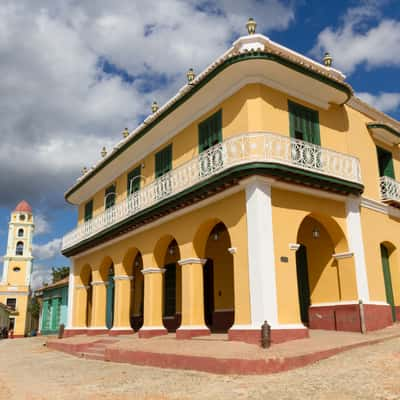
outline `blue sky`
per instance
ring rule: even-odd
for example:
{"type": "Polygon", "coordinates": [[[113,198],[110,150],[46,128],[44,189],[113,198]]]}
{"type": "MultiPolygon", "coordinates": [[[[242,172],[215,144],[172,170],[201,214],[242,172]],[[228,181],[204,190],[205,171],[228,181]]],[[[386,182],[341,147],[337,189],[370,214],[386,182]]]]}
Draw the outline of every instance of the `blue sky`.
{"type": "Polygon", "coordinates": [[[258,22],[257,31],[265,34],[273,40],[319,61],[326,49],[334,56],[334,67],[343,70],[358,96],[400,121],[400,2],[396,0],[347,1],[323,2],[319,0],[249,0],[245,2],[230,0],[167,0],[150,4],[132,0],[107,1],[25,0],[3,0],[0,5],[0,92],[0,126],[3,141],[0,150],[0,185],[6,189],[0,197],[0,255],[5,253],[7,228],[10,212],[20,200],[25,199],[33,206],[37,224],[37,232],[34,240],[35,262],[34,280],[36,284],[47,278],[50,266],[68,265],[68,260],[59,254],[61,237],[76,224],[76,211],[63,200],[63,193],[80,173],[81,167],[93,165],[99,157],[102,146],[111,147],[120,139],[124,128],[134,129],[148,114],[153,100],[163,103],[185,83],[185,73],[190,66],[199,71],[227,49],[237,37],[246,33],[245,24],[250,15],[258,22]]]}

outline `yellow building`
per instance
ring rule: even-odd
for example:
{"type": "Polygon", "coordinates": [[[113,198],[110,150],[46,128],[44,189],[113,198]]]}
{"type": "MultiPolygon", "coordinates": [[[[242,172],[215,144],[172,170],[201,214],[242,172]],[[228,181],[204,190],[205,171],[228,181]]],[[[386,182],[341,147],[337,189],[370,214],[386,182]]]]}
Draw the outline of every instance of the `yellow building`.
{"type": "Polygon", "coordinates": [[[28,310],[28,303],[30,291],[30,283],[32,264],[33,260],[32,253],[32,242],[34,227],[34,223],[31,206],[25,201],[21,201],[12,213],[9,225],[7,248],[6,254],[3,258],[3,274],[0,283],[0,303],[3,303],[15,311],[9,318],[9,329],[13,329],[14,333],[14,337],[22,337],[28,333],[30,322],[28,310]]]}
{"type": "Polygon", "coordinates": [[[68,333],[104,333],[117,334],[138,332],[143,338],[175,331],[177,339],[217,332],[229,332],[229,339],[259,343],[262,323],[269,322],[274,343],[307,336],[311,328],[362,331],[383,328],[400,316],[400,209],[400,183],[394,179],[400,175],[400,123],[357,99],[342,73],[334,68],[328,54],[321,64],[255,33],[253,21],[248,22],[249,35],[240,38],[221,56],[195,77],[193,69],[188,71],[187,82],[174,97],[160,108],[154,101],[151,115],[132,132],[125,131],[122,140],[92,168],[86,171],[65,194],[67,201],[77,206],[79,211],[77,227],[63,238],[63,254],[71,258],[69,297],[68,333]]]}

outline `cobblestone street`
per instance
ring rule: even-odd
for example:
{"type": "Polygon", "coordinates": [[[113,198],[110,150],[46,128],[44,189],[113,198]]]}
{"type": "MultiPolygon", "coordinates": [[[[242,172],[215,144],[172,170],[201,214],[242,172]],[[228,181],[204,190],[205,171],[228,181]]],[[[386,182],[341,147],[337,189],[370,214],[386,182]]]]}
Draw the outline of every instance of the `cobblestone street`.
{"type": "Polygon", "coordinates": [[[367,346],[341,354],[307,367],[280,374],[260,376],[223,376],[197,372],[162,369],[80,359],[60,352],[52,351],[43,346],[44,340],[39,338],[21,340],[0,340],[0,399],[24,400],[111,399],[115,400],[140,399],[222,399],[315,399],[334,400],[364,399],[389,400],[400,399],[400,339],[393,339],[380,344],[367,346]]]}

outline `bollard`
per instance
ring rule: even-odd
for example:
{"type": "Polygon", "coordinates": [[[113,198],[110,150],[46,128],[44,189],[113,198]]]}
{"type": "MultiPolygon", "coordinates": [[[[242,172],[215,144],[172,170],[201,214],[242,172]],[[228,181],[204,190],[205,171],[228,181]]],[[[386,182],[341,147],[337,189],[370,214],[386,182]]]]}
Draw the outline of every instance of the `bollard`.
{"type": "Polygon", "coordinates": [[[262,326],[262,347],[265,348],[269,348],[271,344],[271,328],[267,321],[264,321],[264,323],[262,326]]]}
{"type": "Polygon", "coordinates": [[[65,324],[64,326],[64,324],[60,324],[59,326],[58,339],[62,339],[64,335],[65,324]]]}

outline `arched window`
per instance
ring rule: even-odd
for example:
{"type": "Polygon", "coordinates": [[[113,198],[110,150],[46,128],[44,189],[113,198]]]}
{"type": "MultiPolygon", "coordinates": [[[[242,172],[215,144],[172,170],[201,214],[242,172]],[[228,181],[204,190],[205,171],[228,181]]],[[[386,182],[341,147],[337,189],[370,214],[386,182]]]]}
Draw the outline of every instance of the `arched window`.
{"type": "Polygon", "coordinates": [[[18,231],[18,237],[23,237],[24,233],[24,229],[20,228],[18,231]]]}
{"type": "Polygon", "coordinates": [[[23,242],[18,242],[16,246],[16,255],[23,255],[23,252],[24,246],[23,242]]]}

